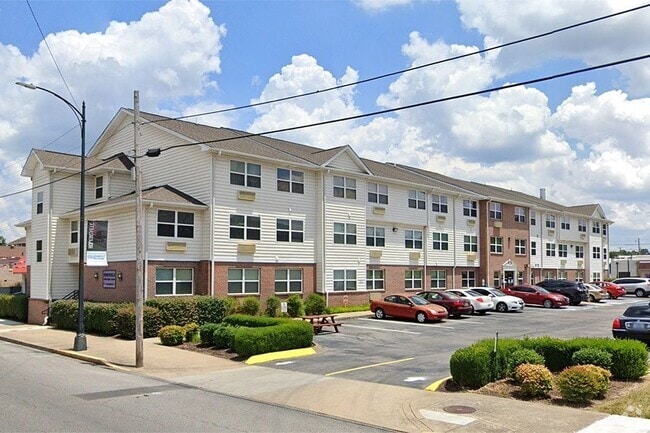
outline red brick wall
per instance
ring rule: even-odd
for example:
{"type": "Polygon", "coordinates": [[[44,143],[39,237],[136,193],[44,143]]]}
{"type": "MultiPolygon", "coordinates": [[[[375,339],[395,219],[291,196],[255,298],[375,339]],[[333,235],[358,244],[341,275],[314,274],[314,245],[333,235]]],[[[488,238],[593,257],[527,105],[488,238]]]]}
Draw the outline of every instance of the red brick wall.
{"type": "Polygon", "coordinates": [[[36,299],[30,298],[28,301],[28,318],[27,320],[29,324],[43,325],[49,304],[47,300],[36,299]]]}

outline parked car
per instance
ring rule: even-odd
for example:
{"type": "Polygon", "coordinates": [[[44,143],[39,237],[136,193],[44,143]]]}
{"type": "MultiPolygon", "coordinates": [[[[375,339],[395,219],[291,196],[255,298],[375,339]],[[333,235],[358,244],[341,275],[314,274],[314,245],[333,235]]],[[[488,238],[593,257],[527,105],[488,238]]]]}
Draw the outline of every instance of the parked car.
{"type": "Polygon", "coordinates": [[[447,292],[455,294],[462,298],[465,298],[469,300],[472,308],[472,313],[477,313],[483,315],[490,311],[494,310],[494,302],[491,297],[483,295],[477,292],[468,289],[462,288],[464,289],[448,289],[447,292]]]}
{"type": "Polygon", "coordinates": [[[625,296],[626,292],[624,288],[618,285],[611,282],[603,281],[598,281],[596,282],[592,282],[589,284],[593,284],[605,289],[607,291],[609,299],[616,299],[621,296],[625,296]]]}
{"type": "Polygon", "coordinates": [[[618,278],[612,281],[613,283],[618,285],[624,288],[627,294],[634,294],[638,297],[647,297],[650,293],[650,278],[629,277],[627,278],[618,278]]]}
{"type": "Polygon", "coordinates": [[[427,300],[428,302],[442,306],[447,309],[449,316],[457,318],[464,314],[468,315],[472,313],[472,307],[470,301],[467,299],[462,298],[455,294],[441,290],[434,290],[418,292],[417,295],[427,300]]]}
{"type": "Polygon", "coordinates": [[[495,303],[495,310],[499,312],[518,311],[524,311],[524,303],[522,299],[518,297],[506,294],[499,289],[488,287],[470,287],[470,289],[481,294],[491,297],[495,303]]]}
{"type": "Polygon", "coordinates": [[[410,319],[415,319],[418,323],[423,323],[427,321],[439,321],[448,317],[448,313],[446,309],[436,304],[432,304],[423,298],[413,294],[394,294],[383,297],[383,299],[371,301],[370,308],[377,319],[382,319],[388,316],[410,319]]]}
{"type": "Polygon", "coordinates": [[[568,298],[570,302],[570,305],[580,305],[581,301],[588,301],[588,295],[587,290],[575,281],[551,279],[548,279],[535,284],[538,286],[544,288],[549,291],[561,294],[568,298]]]}
{"type": "Polygon", "coordinates": [[[615,319],[612,324],[612,332],[614,338],[625,338],[638,340],[650,344],[650,304],[644,302],[630,306],[625,310],[623,314],[615,319]]]}
{"type": "Polygon", "coordinates": [[[552,293],[541,287],[533,285],[515,285],[503,289],[504,293],[521,298],[525,304],[540,305],[544,306],[546,308],[557,308],[571,304],[568,298],[558,293],[552,293]]]}
{"type": "Polygon", "coordinates": [[[607,296],[607,291],[603,288],[599,287],[599,286],[587,283],[580,283],[588,290],[588,298],[590,302],[600,302],[603,298],[607,296]]]}

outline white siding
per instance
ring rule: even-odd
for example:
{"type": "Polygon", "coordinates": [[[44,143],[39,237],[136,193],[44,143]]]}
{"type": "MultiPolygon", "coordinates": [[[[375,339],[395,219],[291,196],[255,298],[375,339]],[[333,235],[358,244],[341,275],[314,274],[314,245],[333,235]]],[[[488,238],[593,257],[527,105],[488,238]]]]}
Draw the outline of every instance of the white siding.
{"type": "Polygon", "coordinates": [[[70,263],[68,256],[68,249],[70,246],[70,221],[59,218],[51,225],[53,225],[52,237],[53,241],[52,253],[52,294],[51,292],[52,299],[59,299],[73,291],[78,289],[78,252],[74,259],[74,263],[70,263]]]}
{"type": "Polygon", "coordinates": [[[365,171],[360,167],[355,159],[347,151],[338,155],[338,156],[328,163],[327,167],[341,169],[351,173],[365,173],[365,171]]]}
{"type": "Polygon", "coordinates": [[[135,188],[135,183],[131,180],[131,176],[128,174],[116,173],[108,177],[108,198],[114,198],[122,196],[126,194],[134,192],[135,188]]]}
{"type": "Polygon", "coordinates": [[[49,222],[51,201],[50,190],[50,177],[48,171],[40,170],[35,173],[32,182],[34,186],[32,193],[32,229],[29,237],[27,238],[28,244],[26,261],[30,266],[31,291],[30,297],[38,299],[49,299],[49,290],[50,284],[48,271],[49,271],[48,263],[49,245],[48,239],[50,226],[49,222]],[[38,191],[43,193],[43,211],[40,215],[36,213],[36,199],[38,191]],[[41,262],[37,262],[36,257],[36,241],[41,239],[43,246],[43,258],[41,262]]]}

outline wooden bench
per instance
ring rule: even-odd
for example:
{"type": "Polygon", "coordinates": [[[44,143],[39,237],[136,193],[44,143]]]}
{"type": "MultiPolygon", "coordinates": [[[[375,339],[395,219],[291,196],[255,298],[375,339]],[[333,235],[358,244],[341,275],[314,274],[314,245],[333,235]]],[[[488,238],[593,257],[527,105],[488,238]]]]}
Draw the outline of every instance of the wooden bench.
{"type": "Polygon", "coordinates": [[[343,324],[335,321],[336,315],[332,314],[323,314],[321,315],[310,315],[302,316],[302,319],[310,322],[313,327],[315,335],[316,334],[320,333],[324,327],[333,327],[336,333],[340,332],[339,331],[339,327],[343,324]]]}

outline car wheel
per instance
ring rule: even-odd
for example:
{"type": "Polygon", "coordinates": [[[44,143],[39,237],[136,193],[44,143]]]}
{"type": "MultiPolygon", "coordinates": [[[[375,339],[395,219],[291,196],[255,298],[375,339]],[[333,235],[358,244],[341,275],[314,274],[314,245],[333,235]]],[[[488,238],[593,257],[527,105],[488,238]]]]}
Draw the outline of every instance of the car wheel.
{"type": "Polygon", "coordinates": [[[636,289],[634,293],[635,293],[636,297],[642,297],[646,296],[646,292],[643,289],[639,288],[637,289],[636,289]]]}
{"type": "Polygon", "coordinates": [[[452,315],[453,318],[457,319],[461,318],[461,314],[456,314],[452,315]]]}
{"type": "Polygon", "coordinates": [[[415,317],[415,318],[418,323],[422,323],[426,322],[426,314],[422,312],[418,312],[415,317]]]}
{"type": "Polygon", "coordinates": [[[504,302],[501,302],[496,305],[496,311],[501,312],[506,312],[508,311],[508,307],[507,306],[504,302]]]}
{"type": "Polygon", "coordinates": [[[384,319],[385,317],[385,313],[382,308],[378,308],[375,312],[375,317],[378,319],[384,319]]]}
{"type": "Polygon", "coordinates": [[[475,314],[475,310],[473,306],[471,306],[470,314],[473,314],[471,315],[475,314]]]}
{"type": "Polygon", "coordinates": [[[479,311],[478,314],[480,315],[484,315],[488,312],[484,310],[483,311],[479,311]]]}
{"type": "Polygon", "coordinates": [[[596,300],[594,296],[593,295],[589,295],[589,301],[592,302],[596,302],[596,300]]]}
{"type": "Polygon", "coordinates": [[[552,308],[553,306],[553,302],[550,300],[548,299],[543,302],[543,307],[546,308],[552,308]]]}

